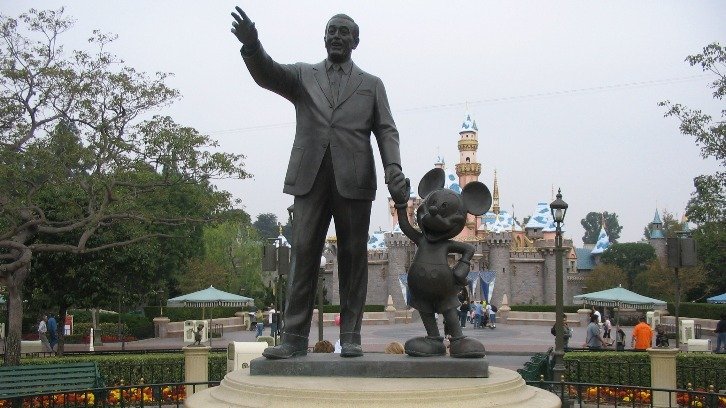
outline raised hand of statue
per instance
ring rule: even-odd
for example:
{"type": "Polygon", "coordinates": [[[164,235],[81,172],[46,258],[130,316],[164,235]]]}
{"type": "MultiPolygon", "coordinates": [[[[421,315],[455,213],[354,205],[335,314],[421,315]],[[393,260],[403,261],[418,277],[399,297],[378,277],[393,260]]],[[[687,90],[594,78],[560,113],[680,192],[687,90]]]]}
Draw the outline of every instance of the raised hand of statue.
{"type": "Polygon", "coordinates": [[[258,33],[254,22],[252,22],[243,10],[238,6],[235,7],[237,13],[233,12],[231,14],[235,21],[232,23],[233,27],[231,31],[244,46],[251,47],[256,46],[258,39],[258,33]]]}

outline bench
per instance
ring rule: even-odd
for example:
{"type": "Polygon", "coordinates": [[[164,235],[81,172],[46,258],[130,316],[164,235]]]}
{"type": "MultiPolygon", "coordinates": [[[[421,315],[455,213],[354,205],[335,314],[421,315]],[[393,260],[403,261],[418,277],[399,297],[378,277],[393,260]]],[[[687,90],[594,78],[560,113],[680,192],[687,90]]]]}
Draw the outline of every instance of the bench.
{"type": "Polygon", "coordinates": [[[56,394],[74,392],[82,392],[105,387],[105,383],[99,373],[96,362],[86,363],[51,364],[43,365],[25,365],[0,367],[0,401],[18,399],[29,396],[56,394]]]}

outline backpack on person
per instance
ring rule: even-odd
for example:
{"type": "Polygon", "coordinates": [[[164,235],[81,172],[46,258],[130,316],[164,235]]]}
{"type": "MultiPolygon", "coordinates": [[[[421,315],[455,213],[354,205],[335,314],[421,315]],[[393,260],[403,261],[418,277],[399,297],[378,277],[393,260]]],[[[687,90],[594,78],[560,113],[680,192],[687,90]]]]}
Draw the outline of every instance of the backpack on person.
{"type": "Polygon", "coordinates": [[[491,304],[491,310],[495,313],[499,312],[498,311],[498,309],[495,305],[491,304]]]}

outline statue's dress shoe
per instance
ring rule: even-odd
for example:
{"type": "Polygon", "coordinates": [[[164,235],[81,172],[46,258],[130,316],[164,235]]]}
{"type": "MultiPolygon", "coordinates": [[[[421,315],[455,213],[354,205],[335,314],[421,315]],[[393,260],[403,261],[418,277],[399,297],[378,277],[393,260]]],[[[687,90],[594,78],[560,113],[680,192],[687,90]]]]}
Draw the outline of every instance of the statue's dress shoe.
{"type": "Polygon", "coordinates": [[[469,337],[462,336],[462,337],[450,339],[450,356],[456,358],[481,358],[485,357],[485,348],[483,344],[477,340],[469,337]]]}
{"type": "Polygon", "coordinates": [[[263,351],[262,355],[268,359],[286,359],[297,356],[305,356],[307,353],[307,345],[296,345],[288,343],[284,343],[273,347],[268,347],[263,351]]]}
{"type": "Polygon", "coordinates": [[[341,346],[341,357],[359,357],[363,356],[363,353],[361,345],[353,343],[343,343],[341,346]]]}
{"type": "Polygon", "coordinates": [[[446,348],[443,342],[443,337],[430,337],[418,337],[410,339],[406,342],[404,347],[406,354],[416,357],[424,357],[441,356],[446,354],[446,348]]]}

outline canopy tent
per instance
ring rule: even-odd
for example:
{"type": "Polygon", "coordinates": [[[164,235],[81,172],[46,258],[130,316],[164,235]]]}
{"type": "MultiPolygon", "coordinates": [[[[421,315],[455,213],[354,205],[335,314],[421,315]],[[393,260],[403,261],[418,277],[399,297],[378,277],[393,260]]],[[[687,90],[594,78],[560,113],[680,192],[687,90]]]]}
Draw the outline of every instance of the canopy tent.
{"type": "Polygon", "coordinates": [[[182,306],[199,307],[228,306],[226,307],[241,307],[250,305],[255,301],[251,298],[237,295],[219,290],[210,285],[210,287],[206,289],[169,299],[167,302],[167,307],[178,307],[182,306]]]}
{"type": "MultiPolygon", "coordinates": [[[[618,286],[611,289],[574,296],[575,303],[587,304],[597,306],[616,307],[618,311],[622,308],[643,309],[664,309],[668,306],[666,302],[656,299],[644,296],[618,286]]],[[[616,321],[619,322],[619,315],[618,313],[616,321]]]]}
{"type": "Polygon", "coordinates": [[[644,296],[618,286],[611,289],[574,296],[575,303],[591,304],[589,305],[624,308],[643,309],[655,309],[653,308],[663,309],[667,307],[667,302],[644,296]]]}
{"type": "Polygon", "coordinates": [[[726,303],[726,293],[723,293],[723,294],[707,298],[707,303],[716,303],[721,304],[726,303]]]}
{"type": "MultiPolygon", "coordinates": [[[[194,307],[203,307],[203,312],[202,319],[204,319],[206,307],[222,306],[233,307],[240,307],[252,305],[254,301],[252,298],[237,295],[219,290],[210,285],[209,288],[173,298],[167,300],[167,307],[179,307],[183,306],[194,307]]],[[[212,317],[210,311],[209,326],[211,328],[212,317]]],[[[210,347],[212,342],[211,336],[208,336],[210,347]]]]}

